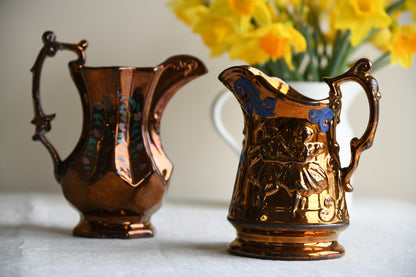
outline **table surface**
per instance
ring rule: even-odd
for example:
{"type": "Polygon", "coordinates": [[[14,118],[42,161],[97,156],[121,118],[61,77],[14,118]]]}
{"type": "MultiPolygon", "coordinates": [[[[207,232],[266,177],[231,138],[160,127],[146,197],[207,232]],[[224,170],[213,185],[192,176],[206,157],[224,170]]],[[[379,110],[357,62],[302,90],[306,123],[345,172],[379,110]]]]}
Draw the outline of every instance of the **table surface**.
{"type": "Polygon", "coordinates": [[[339,241],[346,249],[346,255],[338,259],[318,261],[281,261],[265,260],[235,256],[227,253],[227,244],[234,239],[235,231],[227,221],[227,206],[205,202],[166,201],[161,208],[152,218],[152,223],[156,228],[156,236],[152,238],[126,240],[77,238],[71,235],[72,229],[78,222],[79,215],[62,196],[57,194],[11,193],[0,192],[0,276],[125,276],[130,274],[148,276],[211,276],[215,273],[219,276],[416,276],[416,204],[388,199],[375,199],[369,198],[355,199],[351,211],[351,225],[339,236],[339,241]]]}

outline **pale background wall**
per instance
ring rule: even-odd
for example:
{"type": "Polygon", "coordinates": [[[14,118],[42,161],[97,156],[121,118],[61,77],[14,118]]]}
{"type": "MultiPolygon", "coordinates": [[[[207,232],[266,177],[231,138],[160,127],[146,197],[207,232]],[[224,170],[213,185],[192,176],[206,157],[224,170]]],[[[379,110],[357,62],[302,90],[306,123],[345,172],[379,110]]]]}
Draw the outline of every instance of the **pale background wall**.
{"type": "MultiPolygon", "coordinates": [[[[59,41],[74,43],[86,38],[90,44],[87,50],[87,66],[118,65],[153,66],[176,54],[189,54],[197,56],[205,62],[210,72],[182,88],[169,104],[163,116],[161,133],[164,149],[175,165],[174,172],[167,197],[171,199],[203,199],[228,202],[231,196],[238,159],[216,134],[209,119],[209,113],[211,102],[223,87],[217,79],[218,74],[227,67],[242,63],[238,61],[231,61],[225,56],[213,59],[199,37],[178,21],[166,6],[166,1],[102,1],[24,1],[0,0],[0,124],[1,128],[0,151],[0,191],[48,191],[57,192],[61,189],[53,178],[52,163],[48,153],[40,143],[30,141],[35,127],[29,123],[33,116],[31,97],[31,76],[30,69],[42,45],[41,36],[45,30],[55,30],[59,41]]],[[[380,124],[373,148],[363,153],[359,168],[355,175],[355,196],[379,196],[414,201],[416,192],[415,139],[416,65],[408,71],[398,67],[389,67],[373,74],[379,81],[382,92],[380,124]]],[[[46,113],[58,113],[49,136],[63,158],[71,151],[80,134],[81,122],[80,99],[67,71],[67,62],[74,57],[73,53],[60,52],[53,58],[47,58],[42,78],[42,102],[46,113]]],[[[234,134],[239,135],[242,130],[242,115],[234,100],[227,105],[226,117],[234,134]]],[[[364,96],[355,102],[356,108],[350,116],[357,126],[367,121],[367,103],[364,96]]],[[[367,49],[356,56],[373,56],[373,49],[367,49]]]]}

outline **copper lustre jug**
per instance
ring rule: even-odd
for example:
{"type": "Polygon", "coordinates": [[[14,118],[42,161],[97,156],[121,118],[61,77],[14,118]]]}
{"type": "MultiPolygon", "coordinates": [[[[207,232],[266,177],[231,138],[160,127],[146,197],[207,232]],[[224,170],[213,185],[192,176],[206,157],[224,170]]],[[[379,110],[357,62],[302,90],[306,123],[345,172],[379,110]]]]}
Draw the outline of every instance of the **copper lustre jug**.
{"type": "Polygon", "coordinates": [[[206,68],[200,60],[190,56],[182,55],[171,57],[155,68],[117,67],[88,67],[84,66],[87,41],[82,41],[78,44],[59,43],[53,32],[48,31],[43,34],[44,45],[40,52],[32,69],[33,75],[33,86],[34,118],[31,122],[37,126],[33,140],[40,140],[52,156],[56,180],[60,183],[66,199],[81,212],[81,220],[73,231],[74,236],[118,238],[133,238],[153,236],[153,229],[150,223],[150,217],[158,209],[172,173],[173,166],[163,151],[159,135],[161,116],[168,101],[181,86],[206,72],[206,68]],[[55,115],[45,115],[40,104],[40,77],[42,66],[46,57],[55,55],[58,50],[69,50],[75,52],[79,58],[69,62],[69,70],[80,94],[83,112],[83,125],[80,140],[66,159],[62,160],[45,135],[51,128],[50,122],[55,115]]]}
{"type": "Polygon", "coordinates": [[[344,249],[337,241],[338,234],[348,226],[349,218],[345,198],[345,192],[352,192],[350,178],[357,166],[361,153],[372,145],[378,121],[380,95],[377,82],[369,73],[372,66],[368,59],[360,59],[348,72],[333,78],[323,78],[329,86],[329,97],[320,101],[307,98],[278,78],[269,77],[253,67],[245,66],[232,67],[221,73],[219,78],[238,100],[243,111],[245,123],[243,132],[245,136],[232,199],[230,205],[228,219],[236,229],[237,237],[229,246],[229,252],[239,255],[270,259],[294,259],[298,260],[335,258],[344,255],[344,249]],[[349,166],[342,169],[338,154],[339,148],[336,139],[336,127],[339,122],[342,96],[340,86],[345,81],[357,81],[365,90],[369,102],[370,110],[369,123],[362,137],[351,139],[351,160],[349,166]]]}

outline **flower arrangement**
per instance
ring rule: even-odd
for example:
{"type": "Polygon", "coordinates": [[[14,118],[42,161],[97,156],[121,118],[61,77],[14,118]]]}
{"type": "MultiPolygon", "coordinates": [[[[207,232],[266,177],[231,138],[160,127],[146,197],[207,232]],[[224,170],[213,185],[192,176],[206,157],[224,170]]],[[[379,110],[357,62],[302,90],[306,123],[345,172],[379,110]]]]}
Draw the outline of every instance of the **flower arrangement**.
{"type": "Polygon", "coordinates": [[[372,63],[375,69],[390,63],[394,65],[398,63],[406,69],[411,66],[416,47],[416,0],[266,0],[172,0],[168,4],[177,16],[196,33],[201,35],[203,42],[210,48],[212,57],[228,52],[231,59],[241,59],[271,76],[278,76],[289,81],[320,81],[322,77],[338,75],[345,71],[349,64],[353,53],[363,44],[371,44],[378,48],[379,57],[372,63]],[[399,19],[403,13],[411,13],[413,22],[407,25],[399,25],[399,19]]]}

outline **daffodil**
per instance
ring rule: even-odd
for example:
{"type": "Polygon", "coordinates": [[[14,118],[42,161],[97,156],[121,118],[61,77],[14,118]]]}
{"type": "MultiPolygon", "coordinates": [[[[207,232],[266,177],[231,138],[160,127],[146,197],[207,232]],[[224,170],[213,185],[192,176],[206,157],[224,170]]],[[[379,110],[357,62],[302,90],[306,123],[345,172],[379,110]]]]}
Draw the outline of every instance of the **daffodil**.
{"type": "Polygon", "coordinates": [[[391,42],[387,45],[390,51],[391,63],[394,65],[398,63],[405,68],[409,68],[412,63],[414,54],[416,53],[416,24],[411,25],[399,26],[393,28],[391,36],[391,42]]]}
{"type": "Polygon", "coordinates": [[[335,4],[334,6],[328,14],[328,20],[329,24],[326,24],[329,26],[326,26],[325,30],[323,29],[324,34],[325,32],[326,39],[329,44],[334,44],[336,36],[338,30],[335,27],[336,24],[335,23],[340,15],[342,13],[341,12],[337,6],[335,4]]]}
{"type": "Polygon", "coordinates": [[[411,64],[416,51],[416,35],[414,22],[407,26],[399,27],[400,17],[405,13],[410,12],[416,20],[416,0],[170,0],[169,5],[176,15],[196,33],[200,35],[203,41],[209,48],[213,57],[228,52],[231,59],[240,59],[256,67],[271,76],[283,77],[287,80],[308,81],[319,81],[326,76],[332,76],[344,72],[352,61],[350,60],[354,53],[362,44],[371,43],[381,50],[373,65],[377,68],[390,63],[407,67],[411,64]]]}
{"type": "Polygon", "coordinates": [[[337,0],[336,4],[341,12],[335,21],[335,28],[342,30],[350,30],[351,34],[351,44],[354,46],[358,46],[369,34],[373,28],[379,28],[388,27],[391,23],[391,19],[385,10],[385,0],[337,0]]]}
{"type": "Polygon", "coordinates": [[[214,0],[210,7],[212,13],[220,17],[232,18],[231,19],[237,32],[242,34],[248,31],[252,28],[253,23],[260,26],[271,23],[272,15],[266,0],[214,0]]]}
{"type": "Polygon", "coordinates": [[[208,10],[208,8],[205,4],[205,0],[173,0],[175,1],[170,1],[168,4],[172,9],[175,13],[177,17],[187,25],[192,26],[196,24],[199,20],[200,14],[208,10]]]}
{"type": "Polygon", "coordinates": [[[265,62],[269,59],[269,55],[265,51],[259,50],[259,39],[255,32],[250,32],[243,35],[235,35],[231,38],[234,43],[231,46],[229,52],[231,59],[240,59],[250,64],[257,64],[265,62]]]}
{"type": "Polygon", "coordinates": [[[240,43],[234,44],[237,46],[230,50],[231,58],[240,58],[252,64],[264,62],[270,59],[274,61],[283,58],[290,70],[294,70],[294,67],[292,63],[292,52],[304,52],[306,49],[306,39],[292,26],[281,23],[275,23],[260,28],[255,31],[244,36],[240,39],[240,43]],[[253,52],[256,48],[257,50],[253,52]]]}
{"type": "Polygon", "coordinates": [[[204,43],[211,49],[211,55],[216,56],[222,53],[227,50],[227,37],[230,37],[234,32],[232,24],[230,19],[216,16],[208,11],[203,11],[205,12],[200,13],[200,18],[198,22],[194,25],[193,31],[200,34],[204,43]]]}
{"type": "Polygon", "coordinates": [[[379,29],[377,32],[374,33],[370,40],[372,44],[384,52],[389,51],[388,43],[390,43],[392,35],[391,32],[390,28],[387,27],[379,29]]]}

